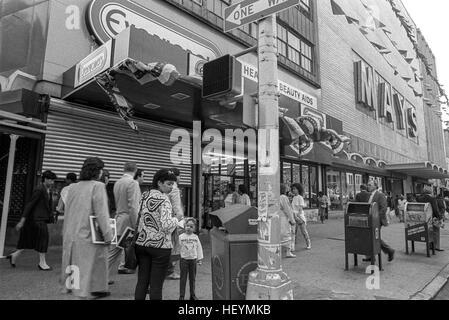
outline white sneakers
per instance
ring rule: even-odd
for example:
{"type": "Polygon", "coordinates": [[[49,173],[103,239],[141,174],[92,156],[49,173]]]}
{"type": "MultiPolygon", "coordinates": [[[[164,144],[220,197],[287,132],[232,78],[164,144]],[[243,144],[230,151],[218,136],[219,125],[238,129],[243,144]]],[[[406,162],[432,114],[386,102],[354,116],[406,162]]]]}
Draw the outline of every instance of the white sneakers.
{"type": "Polygon", "coordinates": [[[286,258],[296,258],[296,255],[291,252],[289,252],[286,254],[286,258]]]}
{"type": "Polygon", "coordinates": [[[309,250],[313,249],[312,248],[311,245],[308,245],[306,249],[309,250]]]}

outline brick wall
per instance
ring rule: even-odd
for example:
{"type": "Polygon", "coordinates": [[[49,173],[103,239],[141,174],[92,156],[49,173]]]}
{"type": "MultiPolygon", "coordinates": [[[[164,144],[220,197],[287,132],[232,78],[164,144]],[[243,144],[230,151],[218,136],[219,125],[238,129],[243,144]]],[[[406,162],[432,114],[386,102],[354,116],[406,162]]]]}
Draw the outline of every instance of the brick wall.
{"type": "MultiPolygon", "coordinates": [[[[356,140],[351,147],[353,152],[357,152],[393,163],[415,162],[427,160],[426,135],[424,121],[423,101],[415,96],[407,83],[399,76],[395,76],[393,70],[378,52],[359,30],[357,25],[348,23],[344,16],[333,15],[330,0],[322,0],[318,3],[320,57],[321,67],[322,103],[320,107],[324,112],[343,121],[343,130],[356,140]],[[418,123],[418,137],[417,142],[412,141],[402,132],[394,130],[384,125],[381,120],[369,116],[356,108],[356,100],[354,62],[360,60],[360,56],[364,60],[411,104],[416,108],[418,123]]],[[[412,54],[413,48],[411,43],[387,1],[377,1],[371,0],[364,3],[373,4],[379,18],[393,33],[391,37],[398,43],[399,47],[407,50],[412,54]]],[[[396,66],[400,75],[412,75],[410,66],[393,47],[382,31],[368,33],[369,39],[375,41],[391,50],[392,54],[386,55],[389,62],[396,66]]],[[[359,20],[363,23],[367,20],[368,15],[360,0],[335,0],[347,14],[359,20]]],[[[412,66],[419,68],[418,61],[413,61],[412,66]]],[[[420,93],[420,84],[416,83],[416,87],[420,93]]]]}

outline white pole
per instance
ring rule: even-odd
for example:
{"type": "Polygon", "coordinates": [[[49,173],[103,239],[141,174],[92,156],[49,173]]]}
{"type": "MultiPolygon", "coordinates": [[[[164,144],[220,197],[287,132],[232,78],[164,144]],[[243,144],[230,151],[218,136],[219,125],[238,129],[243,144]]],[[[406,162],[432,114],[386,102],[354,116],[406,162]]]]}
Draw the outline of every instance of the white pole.
{"type": "Polygon", "coordinates": [[[14,135],[10,135],[11,142],[10,143],[10,148],[8,162],[7,173],[3,206],[2,216],[0,230],[0,257],[4,257],[4,250],[6,234],[8,217],[10,200],[11,194],[14,165],[16,148],[16,142],[20,136],[14,135]]]}
{"type": "Polygon", "coordinates": [[[246,300],[293,300],[293,292],[291,286],[291,281],[287,275],[282,269],[280,226],[279,210],[280,186],[279,150],[279,100],[277,54],[276,15],[272,15],[259,22],[258,54],[259,68],[259,95],[258,158],[258,211],[259,215],[258,238],[258,267],[255,271],[250,273],[248,283],[246,295],[246,300]]]}

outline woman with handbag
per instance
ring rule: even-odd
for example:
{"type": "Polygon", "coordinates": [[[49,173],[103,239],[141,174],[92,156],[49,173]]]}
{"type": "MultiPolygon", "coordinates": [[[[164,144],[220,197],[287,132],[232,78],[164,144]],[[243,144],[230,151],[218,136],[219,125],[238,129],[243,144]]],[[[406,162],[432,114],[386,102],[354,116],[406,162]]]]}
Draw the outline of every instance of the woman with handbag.
{"type": "Polygon", "coordinates": [[[87,158],[84,163],[80,175],[80,181],[71,187],[66,197],[63,233],[62,280],[66,293],[71,293],[81,298],[101,298],[110,295],[108,288],[108,253],[109,245],[113,238],[113,231],[110,226],[110,217],[108,207],[108,200],[104,183],[97,181],[102,175],[104,164],[100,158],[87,158]],[[90,216],[95,216],[104,239],[104,244],[93,244],[90,216]]]}
{"type": "Polygon", "coordinates": [[[137,237],[135,243],[135,251],[137,259],[138,269],[138,279],[135,291],[135,300],[145,300],[149,286],[150,288],[150,300],[162,300],[162,293],[163,285],[170,261],[171,252],[173,247],[171,235],[178,225],[178,218],[172,216],[173,210],[168,195],[172,190],[174,184],[177,180],[176,175],[168,169],[161,169],[154,175],[151,190],[142,194],[140,216],[137,231],[137,237]]]}

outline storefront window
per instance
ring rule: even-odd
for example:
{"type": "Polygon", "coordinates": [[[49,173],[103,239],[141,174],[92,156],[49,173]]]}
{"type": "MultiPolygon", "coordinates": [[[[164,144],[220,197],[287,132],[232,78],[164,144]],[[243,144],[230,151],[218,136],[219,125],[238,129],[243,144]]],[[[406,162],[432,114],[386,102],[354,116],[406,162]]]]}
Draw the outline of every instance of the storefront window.
{"type": "Polygon", "coordinates": [[[304,198],[306,206],[306,207],[310,207],[310,197],[311,197],[310,193],[309,174],[309,168],[310,167],[302,165],[301,180],[301,184],[303,185],[304,189],[304,198]]]}
{"type": "Polygon", "coordinates": [[[301,182],[301,166],[298,164],[293,164],[293,177],[292,181],[293,183],[297,183],[301,182]]]}
{"type": "Polygon", "coordinates": [[[292,182],[292,167],[291,163],[282,162],[283,174],[283,183],[289,185],[287,186],[291,186],[292,182]]]}
{"type": "Polygon", "coordinates": [[[318,189],[318,168],[316,167],[310,167],[310,179],[311,199],[311,207],[314,208],[318,208],[318,204],[317,195],[319,190],[318,189]]]}
{"type": "Polygon", "coordinates": [[[338,171],[330,170],[328,169],[326,174],[327,178],[327,193],[329,198],[331,202],[330,210],[342,210],[341,195],[341,179],[340,172],[338,171]]]}

